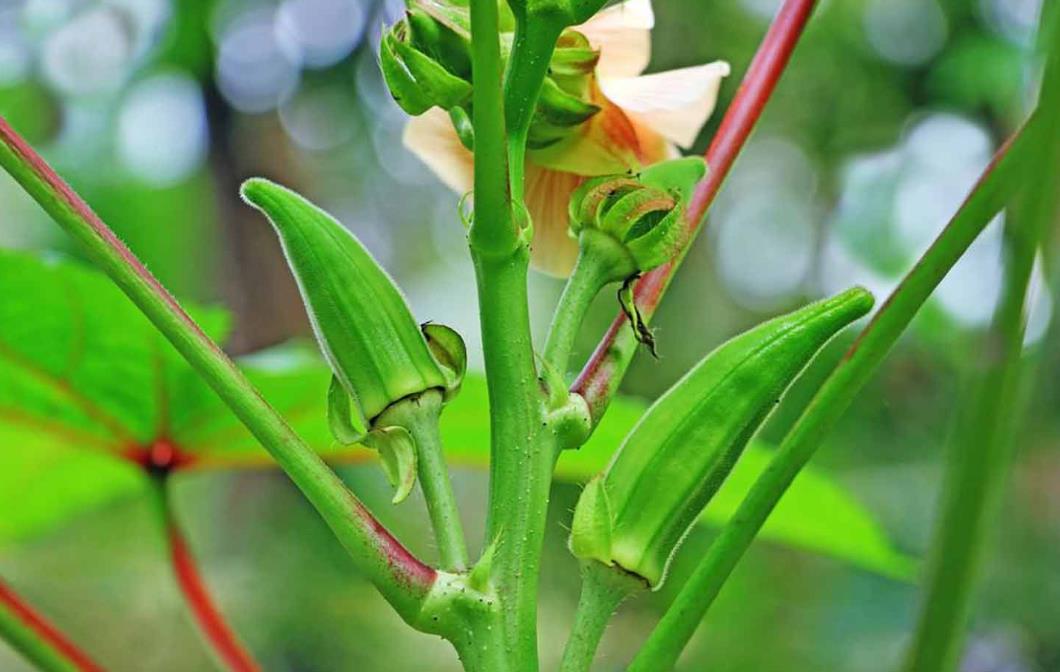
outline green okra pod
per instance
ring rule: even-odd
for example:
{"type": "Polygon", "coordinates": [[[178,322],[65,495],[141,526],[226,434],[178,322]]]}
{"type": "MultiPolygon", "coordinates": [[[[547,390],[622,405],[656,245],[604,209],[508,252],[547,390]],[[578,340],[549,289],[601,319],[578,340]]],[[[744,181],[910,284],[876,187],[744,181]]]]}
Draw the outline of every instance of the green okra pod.
{"type": "Polygon", "coordinates": [[[653,404],[622,444],[606,471],[588,485],[576,509],[570,548],[579,558],[599,562],[639,577],[654,588],[663,582],[669,562],[684,536],[725,479],[748,442],[789,385],[830,338],[847,325],[869,312],[874,300],[865,289],[855,288],[762,324],[720,346],[653,404]]]}

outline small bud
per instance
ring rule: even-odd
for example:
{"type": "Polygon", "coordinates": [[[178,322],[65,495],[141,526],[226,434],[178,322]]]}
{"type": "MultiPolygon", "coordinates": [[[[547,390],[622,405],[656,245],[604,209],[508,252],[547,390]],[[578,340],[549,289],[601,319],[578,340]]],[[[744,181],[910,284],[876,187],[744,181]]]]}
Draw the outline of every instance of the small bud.
{"type": "Polygon", "coordinates": [[[410,115],[420,115],[435,106],[448,110],[468,102],[471,96],[469,47],[466,41],[422,11],[410,10],[408,16],[394,25],[383,35],[380,45],[380,66],[386,82],[396,102],[410,115]]]}
{"type": "Polygon", "coordinates": [[[570,546],[575,555],[639,576],[655,589],[661,585],[677,547],[730,472],[744,448],[789,385],[831,337],[872,308],[872,296],[864,289],[856,288],[762,324],[720,346],[656,402],[625,439],[607,470],[586,488],[576,508],[570,546]]]}
{"type": "Polygon", "coordinates": [[[549,73],[552,78],[557,81],[564,90],[572,90],[568,83],[574,83],[570,78],[580,78],[593,73],[600,58],[600,52],[592,47],[587,37],[583,34],[574,30],[565,30],[557,41],[550,63],[549,73]]]}
{"type": "Polygon", "coordinates": [[[684,158],[657,164],[636,176],[622,175],[593,178],[582,184],[572,195],[569,210],[572,234],[579,238],[583,255],[606,256],[612,267],[609,280],[618,281],[650,270],[671,259],[685,240],[687,228],[684,222],[684,210],[693,187],[705,175],[706,165],[700,158],[684,158]]]}
{"type": "Polygon", "coordinates": [[[540,150],[573,136],[581,125],[600,112],[600,107],[585,100],[581,96],[570,93],[561,88],[552,78],[546,78],[543,83],[533,118],[529,127],[527,145],[529,149],[540,150]]]}

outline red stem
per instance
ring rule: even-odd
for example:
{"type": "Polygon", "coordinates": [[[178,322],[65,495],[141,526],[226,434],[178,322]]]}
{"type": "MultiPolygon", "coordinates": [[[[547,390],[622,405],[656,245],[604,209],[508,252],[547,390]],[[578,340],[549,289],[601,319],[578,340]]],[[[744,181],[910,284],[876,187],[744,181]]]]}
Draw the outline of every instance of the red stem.
{"type": "MultiPolygon", "coordinates": [[[[645,275],[635,287],[635,302],[644,317],[649,318],[654,312],[673,275],[702,225],[706,214],[735,160],[751,133],[783,72],[816,4],[816,0],[786,0],[774,19],[755,56],[706,153],[709,173],[698,186],[688,209],[686,220],[690,234],[688,243],[675,259],[645,275]]],[[[614,356],[612,350],[621,334],[627,318],[620,312],[572,386],[572,390],[585,398],[597,420],[614,390],[614,378],[620,375],[628,362],[614,356]]]]}
{"type": "MultiPolygon", "coordinates": [[[[199,627],[231,672],[260,672],[260,668],[239,640],[213,601],[185,539],[169,507],[167,498],[164,492],[161,496],[171,563],[181,592],[199,627]]],[[[159,484],[160,488],[165,489],[164,482],[159,484]]]]}
{"type": "Polygon", "coordinates": [[[30,629],[36,633],[38,637],[66,659],[72,665],[83,672],[103,672],[103,668],[95,663],[79,648],[64,635],[53,625],[31,607],[5,583],[0,579],[0,604],[12,613],[30,629]]]}

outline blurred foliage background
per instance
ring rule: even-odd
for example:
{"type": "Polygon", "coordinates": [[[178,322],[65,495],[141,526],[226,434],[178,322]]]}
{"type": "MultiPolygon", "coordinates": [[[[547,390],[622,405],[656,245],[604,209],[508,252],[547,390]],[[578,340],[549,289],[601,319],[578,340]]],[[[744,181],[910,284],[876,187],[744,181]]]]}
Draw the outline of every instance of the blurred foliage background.
{"type": "MultiPolygon", "coordinates": [[[[480,363],[473,278],[454,197],[400,144],[404,119],[381,83],[375,52],[380,27],[401,12],[401,2],[380,0],[0,0],[0,112],[44,154],[178,296],[230,307],[236,318],[230,350],[242,354],[309,333],[303,311],[271,230],[236,195],[242,178],[265,175],[302,191],[348,224],[405,288],[417,315],[456,326],[480,363]]],[[[885,295],[952,214],[1000,140],[1018,124],[1027,107],[1037,0],[823,0],[754,137],[738,163],[656,321],[662,358],[639,358],[625,384],[625,393],[651,399],[724,338],[770,315],[858,281],[885,295]]],[[[181,477],[176,503],[201,565],[237,632],[270,670],[456,670],[455,657],[444,643],[406,630],[378,596],[353,573],[345,555],[309,507],[278,473],[258,471],[181,477]]],[[[921,557],[931,532],[943,450],[964,377],[999,293],[1001,234],[996,221],[957,266],[815,461],[872,509],[900,550],[921,557]]],[[[723,672],[871,672],[895,669],[918,600],[915,586],[804,553],[761,542],[746,557],[685,659],[684,669],[723,672]]],[[[127,499],[46,535],[0,549],[0,575],[119,670],[198,671],[213,666],[173,586],[147,501],[127,499]]],[[[1060,667],[1060,432],[1057,348],[1045,337],[1053,304],[1039,279],[1028,336],[1048,370],[1020,436],[1020,454],[981,595],[963,672],[1056,672],[1060,667]]],[[[724,111],[778,3],[774,0],[656,0],[653,71],[723,59],[734,65],[718,108],[724,111]]],[[[576,599],[577,572],[564,547],[564,523],[578,493],[573,486],[556,486],[542,597],[542,658],[555,661],[576,599]]],[[[6,175],[0,175],[0,247],[79,253],[6,175]]],[[[599,670],[619,670],[667,602],[667,590],[624,608],[605,639],[599,670]]],[[[389,507],[385,483],[371,469],[347,468],[344,474],[403,539],[427,537],[424,518],[389,507]]],[[[474,544],[480,542],[486,483],[483,473],[457,470],[455,480],[474,544]]],[[[780,437],[808,398],[806,390],[827,362],[818,362],[764,429],[766,438],[780,437]]],[[[561,283],[534,276],[531,305],[540,337],[561,283]]],[[[579,343],[585,356],[616,310],[612,296],[602,296],[579,343]]],[[[670,584],[674,587],[711,539],[702,529],[685,546],[670,584]]],[[[0,645],[0,669],[22,672],[24,664],[0,645]]],[[[721,117],[719,112],[699,140],[702,151],[721,117]]]]}

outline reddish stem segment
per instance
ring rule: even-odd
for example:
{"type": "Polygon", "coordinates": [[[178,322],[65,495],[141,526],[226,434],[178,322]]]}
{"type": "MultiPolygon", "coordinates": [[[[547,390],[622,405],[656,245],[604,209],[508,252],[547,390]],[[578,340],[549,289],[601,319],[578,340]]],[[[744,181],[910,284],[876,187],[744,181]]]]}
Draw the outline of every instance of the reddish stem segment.
{"type": "Polygon", "coordinates": [[[103,672],[103,668],[98,665],[45,618],[31,607],[4,582],[0,579],[0,607],[14,615],[23,625],[37,636],[38,641],[50,647],[74,668],[83,672],[103,672]]]}
{"type": "Polygon", "coordinates": [[[172,565],[181,591],[199,626],[229,670],[233,672],[259,672],[260,668],[229,626],[211,598],[189,549],[186,541],[172,516],[167,516],[167,537],[172,565]]]}
{"type": "MultiPolygon", "coordinates": [[[[735,160],[751,133],[783,72],[816,4],[816,0],[786,0],[773,21],[754,58],[706,153],[709,172],[698,186],[688,209],[686,220],[690,234],[688,243],[675,259],[645,275],[635,287],[635,302],[646,320],[653,315],[661,298],[703,222],[706,214],[735,160]]],[[[631,340],[632,336],[625,327],[627,317],[619,313],[572,386],[572,391],[582,395],[588,403],[594,419],[598,421],[613,394],[632,354],[632,346],[619,340],[631,340]]]]}
{"type": "Polygon", "coordinates": [[[134,255],[7,122],[0,118],[0,164],[53,219],[88,251],[91,256],[205,380],[290,477],[327,522],[359,567],[407,622],[417,618],[437,575],[434,570],[413,556],[379,522],[311,448],[268,403],[233,362],[204,333],[134,255]]]}

